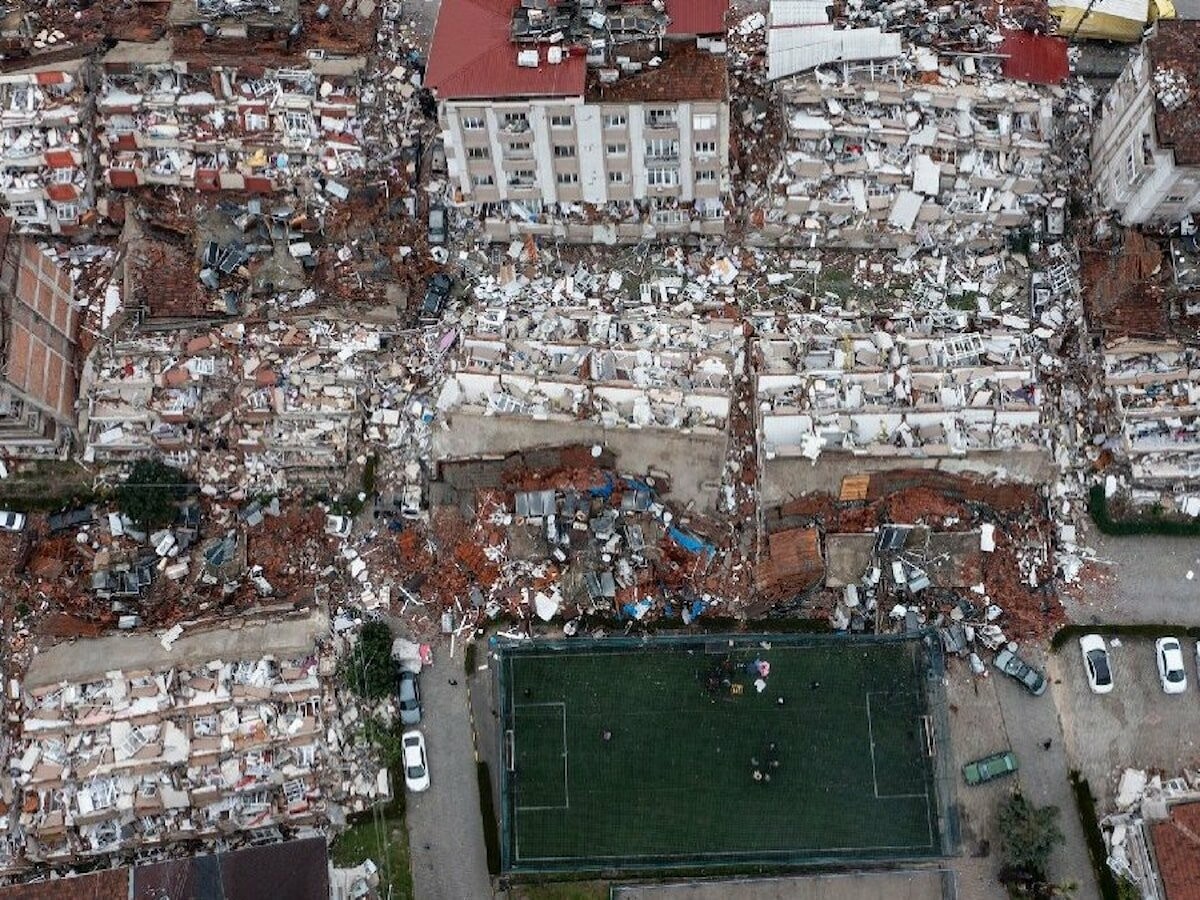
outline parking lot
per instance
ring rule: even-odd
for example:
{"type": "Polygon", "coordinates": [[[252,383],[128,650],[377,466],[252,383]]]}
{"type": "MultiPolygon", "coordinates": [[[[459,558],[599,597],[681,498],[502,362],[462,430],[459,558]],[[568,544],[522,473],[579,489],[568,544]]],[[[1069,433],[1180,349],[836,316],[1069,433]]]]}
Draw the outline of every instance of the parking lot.
{"type": "Polygon", "coordinates": [[[1113,692],[1103,696],[1090,692],[1077,641],[1068,642],[1050,661],[1049,668],[1071,764],[1087,777],[1101,806],[1110,805],[1121,770],[1125,768],[1160,769],[1172,776],[1197,762],[1197,742],[1200,735],[1200,705],[1194,641],[1181,639],[1188,685],[1185,693],[1169,696],[1160,687],[1153,639],[1107,639],[1114,682],[1113,692]]]}

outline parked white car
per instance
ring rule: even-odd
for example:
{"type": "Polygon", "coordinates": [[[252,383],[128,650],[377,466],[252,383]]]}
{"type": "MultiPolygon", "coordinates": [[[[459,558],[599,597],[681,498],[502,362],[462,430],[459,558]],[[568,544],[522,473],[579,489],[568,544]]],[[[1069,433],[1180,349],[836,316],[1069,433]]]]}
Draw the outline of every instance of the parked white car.
{"type": "Polygon", "coordinates": [[[1105,694],[1112,691],[1114,685],[1110,661],[1106,644],[1102,636],[1095,634],[1081,636],[1079,641],[1085,669],[1091,690],[1097,694],[1105,694]]]}
{"type": "Polygon", "coordinates": [[[12,532],[19,532],[24,530],[27,519],[26,514],[12,511],[0,511],[0,529],[12,532]]]}
{"type": "Polygon", "coordinates": [[[1156,641],[1156,657],[1160,679],[1164,692],[1168,694],[1178,694],[1186,691],[1187,683],[1181,646],[1179,640],[1173,637],[1164,637],[1156,641]]]}
{"type": "Polygon", "coordinates": [[[402,742],[405,780],[407,788],[414,792],[421,792],[427,790],[430,785],[430,779],[426,755],[425,742],[422,734],[418,729],[402,733],[402,742]]]}
{"type": "Polygon", "coordinates": [[[344,539],[350,536],[353,525],[353,520],[350,516],[332,515],[326,515],[325,533],[330,535],[344,539]]]}

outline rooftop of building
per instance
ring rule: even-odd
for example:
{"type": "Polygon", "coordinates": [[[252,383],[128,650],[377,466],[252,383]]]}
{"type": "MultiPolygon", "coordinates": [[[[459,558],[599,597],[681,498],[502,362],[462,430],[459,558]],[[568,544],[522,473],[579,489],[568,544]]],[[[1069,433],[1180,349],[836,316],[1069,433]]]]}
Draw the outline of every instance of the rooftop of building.
{"type": "Polygon", "coordinates": [[[1197,839],[1197,834],[1200,830],[1200,803],[1192,802],[1171,806],[1169,818],[1165,821],[1154,824],[1151,829],[1155,855],[1158,861],[1161,877],[1168,900],[1200,900],[1200,843],[1197,839]]]}
{"type": "MultiPolygon", "coordinates": [[[[523,17],[519,28],[515,19],[523,8],[520,0],[447,0],[441,6],[431,45],[425,82],[441,100],[457,100],[528,97],[581,97],[589,87],[585,35],[567,28],[543,37],[523,17]],[[513,36],[518,33],[530,35],[520,40],[513,36]]],[[[723,33],[728,0],[666,0],[665,16],[646,3],[623,3],[631,20],[646,12],[637,22],[661,34],[647,33],[644,37],[677,37],[723,33]]],[[[715,71],[657,68],[654,81],[682,80],[685,87],[672,90],[669,83],[658,89],[659,99],[696,99],[697,83],[704,83],[704,98],[717,88],[715,71]]],[[[606,19],[606,24],[592,24],[592,18],[576,20],[578,24],[597,33],[610,33],[619,18],[611,14],[592,13],[606,19]]],[[[657,99],[652,95],[622,99],[657,99]]],[[[553,5],[546,12],[555,22],[553,5]]]]}
{"type": "Polygon", "coordinates": [[[1200,118],[1197,114],[1197,99],[1194,88],[1190,88],[1187,96],[1180,103],[1168,98],[1160,82],[1169,83],[1173,80],[1189,85],[1200,83],[1200,20],[1161,20],[1146,43],[1152,76],[1156,91],[1155,114],[1156,132],[1160,145],[1173,150],[1178,165],[1200,165],[1200,118]]]}

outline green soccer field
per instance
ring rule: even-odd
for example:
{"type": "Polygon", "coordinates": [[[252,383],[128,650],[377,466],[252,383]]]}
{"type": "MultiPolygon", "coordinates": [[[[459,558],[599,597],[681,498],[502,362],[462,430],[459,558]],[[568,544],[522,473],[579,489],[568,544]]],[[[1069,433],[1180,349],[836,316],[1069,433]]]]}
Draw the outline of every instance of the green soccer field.
{"type": "Polygon", "coordinates": [[[774,638],[702,638],[686,641],[500,645],[503,846],[506,869],[532,870],[703,864],[716,862],[907,858],[941,854],[923,648],[921,641],[774,638]],[[761,692],[747,664],[769,663],[761,692]]]}

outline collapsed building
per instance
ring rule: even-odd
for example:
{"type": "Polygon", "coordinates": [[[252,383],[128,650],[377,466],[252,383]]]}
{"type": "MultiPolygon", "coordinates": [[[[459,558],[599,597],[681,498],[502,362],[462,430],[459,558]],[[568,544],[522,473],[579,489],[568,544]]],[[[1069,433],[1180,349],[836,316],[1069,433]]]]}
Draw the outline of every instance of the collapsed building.
{"type": "Polygon", "coordinates": [[[729,101],[723,37],[727,0],[688,0],[610,5],[607,12],[594,4],[523,3],[518,0],[449,0],[441,7],[430,53],[427,82],[437,98],[454,202],[481,220],[485,237],[503,241],[520,232],[597,243],[631,242],[675,234],[723,234],[729,185],[729,101]]]}
{"type": "Polygon", "coordinates": [[[1041,427],[1041,394],[1027,336],[1005,330],[937,334],[910,330],[867,329],[861,321],[830,321],[797,313],[775,326],[759,327],[755,347],[758,369],[755,375],[765,496],[782,499],[785,490],[821,489],[833,477],[888,468],[922,466],[994,472],[1022,480],[1040,481],[1052,470],[1041,427]]]}
{"type": "Polygon", "coordinates": [[[326,55],[267,65],[257,61],[223,64],[206,57],[189,58],[176,52],[170,38],[151,44],[120,43],[103,56],[97,102],[97,128],[101,138],[100,166],[105,182],[114,189],[130,189],[150,185],[173,185],[205,191],[229,190],[268,193],[292,186],[298,177],[337,179],[366,166],[359,112],[360,83],[365,64],[364,58],[326,55]]]}
{"type": "Polygon", "coordinates": [[[314,480],[327,484],[331,472],[345,469],[351,438],[361,424],[360,392],[366,389],[357,367],[348,362],[360,354],[374,355],[381,348],[381,331],[365,326],[341,326],[318,321],[305,328],[280,324],[255,330],[240,322],[194,336],[142,334],[115,341],[93,365],[94,375],[85,388],[87,406],[80,423],[86,441],[84,459],[107,463],[158,455],[213,484],[228,485],[241,474],[255,485],[278,488],[314,480]]]}
{"type": "Polygon", "coordinates": [[[88,60],[80,58],[0,73],[0,205],[18,233],[72,236],[84,232],[94,216],[93,157],[91,137],[92,113],[87,81],[88,60]]]}
{"type": "Polygon", "coordinates": [[[648,295],[644,305],[614,314],[572,304],[570,297],[548,314],[513,314],[500,307],[482,310],[465,331],[436,405],[450,426],[434,434],[434,457],[440,461],[501,454],[548,444],[599,443],[615,451],[630,471],[663,471],[681,484],[693,485],[711,506],[723,465],[734,376],[741,371],[744,340],[740,324],[733,319],[679,318],[657,311],[648,295]]]}
{"type": "Polygon", "coordinates": [[[1159,21],[1105,97],[1094,132],[1091,157],[1095,188],[1103,205],[1116,212],[1123,224],[1172,225],[1200,211],[1200,133],[1196,127],[1197,102],[1193,95],[1200,72],[1200,56],[1196,47],[1200,34],[1200,20],[1159,21]]]}
{"type": "Polygon", "coordinates": [[[1040,85],[1060,82],[1067,77],[1066,43],[1059,39],[991,28],[984,23],[928,13],[936,22],[910,34],[866,24],[889,19],[873,7],[847,11],[850,21],[832,19],[827,8],[792,0],[772,0],[767,32],[767,64],[773,95],[782,106],[785,136],[766,195],[757,198],[749,219],[759,230],[758,240],[853,247],[995,247],[1012,228],[1034,224],[1040,232],[1055,201],[1061,218],[1060,172],[1051,153],[1055,130],[1055,98],[1040,85]],[[997,59],[984,36],[991,31],[1002,45],[997,59]]]}
{"type": "Polygon", "coordinates": [[[34,863],[73,864],[125,850],[143,851],[197,839],[267,843],[325,820],[329,801],[352,802],[388,793],[386,773],[352,771],[331,737],[333,702],[320,655],[297,649],[325,619],[293,621],[267,644],[290,648],[292,656],[253,655],[204,659],[210,635],[198,634],[179,640],[177,631],[160,642],[151,636],[121,652],[126,668],[88,674],[86,662],[67,664],[62,677],[56,677],[63,658],[32,671],[22,690],[23,724],[11,754],[11,783],[19,813],[4,820],[4,867],[12,871],[34,863]]]}

